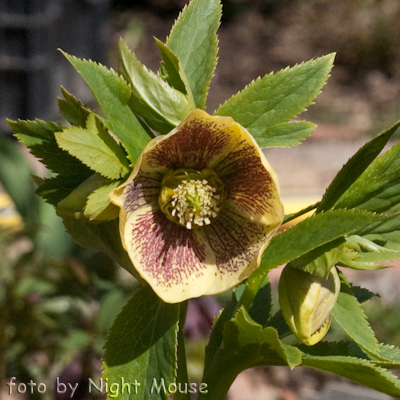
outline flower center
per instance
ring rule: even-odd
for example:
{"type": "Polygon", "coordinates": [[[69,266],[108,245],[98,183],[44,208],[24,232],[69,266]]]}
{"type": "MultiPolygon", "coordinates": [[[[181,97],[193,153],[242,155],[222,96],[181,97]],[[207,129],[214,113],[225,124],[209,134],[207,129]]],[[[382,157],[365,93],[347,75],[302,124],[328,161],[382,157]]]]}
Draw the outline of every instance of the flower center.
{"type": "Polygon", "coordinates": [[[159,198],[159,204],[166,217],[172,221],[189,229],[199,226],[208,225],[217,217],[222,205],[226,198],[224,186],[222,182],[217,175],[213,171],[206,169],[201,171],[178,169],[167,174],[162,181],[162,186],[159,198]]]}

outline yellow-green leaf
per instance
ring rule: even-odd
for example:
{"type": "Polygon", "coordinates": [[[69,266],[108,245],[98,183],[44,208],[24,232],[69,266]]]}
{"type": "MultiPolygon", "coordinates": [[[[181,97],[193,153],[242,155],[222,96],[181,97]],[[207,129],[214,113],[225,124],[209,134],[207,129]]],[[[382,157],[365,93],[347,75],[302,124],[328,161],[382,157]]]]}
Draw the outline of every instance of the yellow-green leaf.
{"type": "Polygon", "coordinates": [[[110,179],[117,179],[125,176],[130,172],[129,163],[122,149],[110,135],[107,130],[97,117],[93,113],[89,115],[86,124],[86,129],[74,126],[63,130],[62,132],[57,132],[56,137],[58,145],[93,170],[110,179]]]}

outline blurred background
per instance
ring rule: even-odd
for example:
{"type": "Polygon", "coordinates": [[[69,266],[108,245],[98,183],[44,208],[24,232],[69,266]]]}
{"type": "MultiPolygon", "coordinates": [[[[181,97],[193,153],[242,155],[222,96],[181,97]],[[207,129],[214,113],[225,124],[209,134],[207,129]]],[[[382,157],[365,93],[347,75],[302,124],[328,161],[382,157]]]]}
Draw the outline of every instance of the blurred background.
{"type": "MultiPolygon", "coordinates": [[[[70,399],[71,392],[55,394],[52,387],[57,376],[64,382],[83,382],[84,392],[74,394],[74,399],[105,398],[95,394],[88,397],[86,384],[89,377],[98,380],[101,369],[100,357],[107,331],[119,309],[129,297],[134,281],[105,256],[76,246],[65,232],[61,222],[52,209],[35,195],[32,174],[42,176],[47,174],[13,139],[5,119],[42,119],[59,121],[57,102],[61,85],[84,102],[95,107],[91,93],[57,48],[82,58],[91,59],[117,69],[116,44],[122,36],[141,62],[156,72],[160,59],[154,36],[164,41],[174,21],[187,0],[0,0],[0,376],[0,398],[10,398],[6,384],[10,377],[17,376],[17,383],[42,382],[47,385],[47,393],[19,394],[14,398],[51,399],[70,399]]],[[[265,153],[278,174],[285,207],[288,213],[316,201],[344,163],[370,137],[400,118],[400,1],[393,0],[223,0],[223,17],[219,35],[220,48],[218,65],[208,99],[209,112],[257,77],[332,52],[337,52],[335,65],[328,83],[314,105],[301,117],[319,125],[312,137],[293,149],[268,149],[265,153]]],[[[299,369],[290,372],[283,368],[262,368],[240,375],[229,395],[231,400],[295,400],[328,399],[341,391],[351,392],[348,382],[326,374],[299,369]]],[[[395,267],[385,274],[367,273],[347,274],[352,281],[378,291],[381,297],[367,304],[366,309],[379,340],[400,346],[400,311],[398,306],[397,271],[395,267]]],[[[190,302],[186,332],[190,357],[189,372],[193,380],[200,379],[203,350],[213,317],[229,294],[207,298],[190,302]]],[[[378,394],[356,389],[354,398],[388,399],[378,394]]],[[[345,338],[334,325],[330,334],[332,340],[345,338]]],[[[274,286],[280,276],[278,271],[270,276],[274,286]]]]}

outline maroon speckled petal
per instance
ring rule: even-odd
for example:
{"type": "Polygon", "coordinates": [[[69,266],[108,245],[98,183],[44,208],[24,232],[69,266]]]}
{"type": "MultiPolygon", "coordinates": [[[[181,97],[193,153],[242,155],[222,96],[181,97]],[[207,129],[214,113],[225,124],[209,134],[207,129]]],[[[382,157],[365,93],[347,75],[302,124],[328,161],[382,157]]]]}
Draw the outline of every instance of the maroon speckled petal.
{"type": "Polygon", "coordinates": [[[164,168],[173,169],[183,168],[199,170],[210,167],[217,160],[228,152],[232,145],[230,131],[224,126],[217,125],[213,120],[201,118],[195,116],[184,123],[175,131],[162,140],[144,156],[144,168],[153,171],[164,168]]]}
{"type": "Polygon", "coordinates": [[[238,207],[245,211],[250,215],[262,215],[269,212],[274,209],[273,205],[271,200],[275,199],[277,194],[276,185],[267,169],[264,166],[257,148],[249,144],[247,141],[243,140],[237,147],[237,149],[228,154],[222,162],[218,164],[215,170],[227,189],[228,199],[234,201],[238,207]]]}

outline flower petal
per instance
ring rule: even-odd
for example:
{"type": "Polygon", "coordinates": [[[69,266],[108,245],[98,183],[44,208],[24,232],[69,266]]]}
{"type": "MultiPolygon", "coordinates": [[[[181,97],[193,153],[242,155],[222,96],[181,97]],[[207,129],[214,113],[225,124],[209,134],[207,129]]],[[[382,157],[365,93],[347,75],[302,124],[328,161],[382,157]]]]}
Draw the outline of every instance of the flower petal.
{"type": "Polygon", "coordinates": [[[163,137],[158,137],[151,142],[145,149],[142,163],[141,170],[146,171],[158,171],[163,172],[167,169],[176,169],[183,168],[199,170],[206,168],[211,168],[231,151],[237,144],[237,139],[232,133],[230,129],[231,124],[238,125],[229,117],[213,117],[201,110],[194,110],[188,116],[179,126],[163,137]]]}
{"type": "Polygon", "coordinates": [[[127,182],[110,193],[111,201],[121,208],[120,219],[121,238],[135,268],[165,302],[175,303],[206,294],[215,294],[226,290],[238,284],[257,268],[264,250],[283,220],[283,209],[279,199],[279,192],[275,173],[252,136],[230,117],[212,117],[202,110],[194,110],[179,126],[167,135],[153,139],[144,150],[127,182]],[[210,224],[190,229],[167,218],[157,203],[163,178],[168,172],[181,169],[193,170],[209,169],[215,172],[224,185],[227,198],[222,204],[218,215],[210,224]]]}

